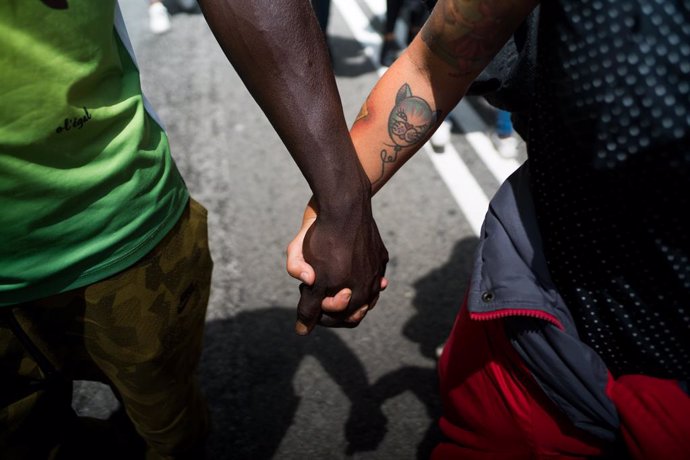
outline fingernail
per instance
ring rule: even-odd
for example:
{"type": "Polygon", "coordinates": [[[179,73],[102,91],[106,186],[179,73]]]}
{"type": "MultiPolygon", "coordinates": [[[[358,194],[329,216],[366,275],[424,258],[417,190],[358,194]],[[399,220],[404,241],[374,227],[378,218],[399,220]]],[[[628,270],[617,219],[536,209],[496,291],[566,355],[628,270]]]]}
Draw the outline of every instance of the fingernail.
{"type": "Polygon", "coordinates": [[[307,272],[304,272],[300,273],[300,280],[305,283],[307,283],[307,279],[308,275],[307,272]]]}
{"type": "Polygon", "coordinates": [[[347,300],[348,302],[351,299],[352,295],[352,293],[350,292],[346,292],[348,293],[343,294],[343,298],[347,300]]]}
{"type": "Polygon", "coordinates": [[[358,309],[345,321],[353,323],[357,323],[363,319],[368,309],[368,305],[366,305],[358,309]]]}
{"type": "Polygon", "coordinates": [[[303,336],[308,335],[309,331],[308,327],[303,323],[299,321],[297,321],[295,327],[295,332],[299,335],[303,336]]]}

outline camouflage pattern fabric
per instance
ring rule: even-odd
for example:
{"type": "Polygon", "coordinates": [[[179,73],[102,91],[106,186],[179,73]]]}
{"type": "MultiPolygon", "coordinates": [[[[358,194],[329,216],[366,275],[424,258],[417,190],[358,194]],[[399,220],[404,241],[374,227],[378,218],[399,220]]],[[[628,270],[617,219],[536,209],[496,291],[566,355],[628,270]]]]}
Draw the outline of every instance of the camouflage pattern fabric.
{"type": "MultiPolygon", "coordinates": [[[[188,458],[199,454],[209,429],[208,410],[198,385],[196,371],[201,353],[204,322],[209,293],[212,267],[207,238],[206,209],[191,199],[188,208],[174,228],[153,251],[128,270],[90,286],[14,307],[13,314],[33,343],[68,382],[72,380],[93,380],[109,384],[122,404],[134,427],[147,444],[146,458],[188,458]]],[[[66,391],[58,385],[40,385],[45,376],[12,331],[2,324],[0,330],[0,440],[0,458],[60,458],[60,446],[66,438],[81,437],[69,432],[79,425],[71,409],[71,384],[66,391]]],[[[108,453],[104,452],[91,458],[104,458],[108,453]]]]}

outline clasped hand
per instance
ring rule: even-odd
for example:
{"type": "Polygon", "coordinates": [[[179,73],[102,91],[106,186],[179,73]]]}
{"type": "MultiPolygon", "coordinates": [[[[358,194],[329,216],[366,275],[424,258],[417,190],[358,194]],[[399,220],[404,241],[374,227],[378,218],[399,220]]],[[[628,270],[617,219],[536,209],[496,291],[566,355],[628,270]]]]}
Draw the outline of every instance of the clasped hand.
{"type": "Polygon", "coordinates": [[[329,327],[355,327],[376,304],[379,294],[388,284],[384,276],[388,255],[372,215],[369,201],[350,215],[342,216],[319,215],[316,203],[313,198],[306,207],[300,231],[287,248],[287,271],[293,277],[302,281],[295,330],[299,335],[307,335],[318,324],[329,327]]]}

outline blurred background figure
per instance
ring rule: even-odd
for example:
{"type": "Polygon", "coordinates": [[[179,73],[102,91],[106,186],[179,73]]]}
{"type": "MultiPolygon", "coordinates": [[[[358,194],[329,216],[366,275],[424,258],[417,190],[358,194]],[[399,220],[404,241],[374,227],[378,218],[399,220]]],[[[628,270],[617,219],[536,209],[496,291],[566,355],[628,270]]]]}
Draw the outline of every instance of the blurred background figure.
{"type": "Polygon", "coordinates": [[[317,18],[319,25],[325,36],[326,36],[330,13],[331,0],[312,0],[311,2],[317,18]]]}
{"type": "Polygon", "coordinates": [[[317,20],[322,31],[326,42],[331,62],[333,62],[333,56],[332,49],[329,42],[327,32],[330,14],[331,0],[311,0],[312,8],[313,8],[317,18],[317,20]]]}
{"type": "Polygon", "coordinates": [[[383,33],[383,40],[380,57],[380,64],[383,66],[390,66],[397,58],[403,49],[396,38],[395,29],[397,21],[401,13],[405,9],[407,14],[406,19],[407,32],[406,43],[407,46],[421,29],[428,16],[430,11],[435,3],[435,0],[424,1],[420,0],[387,0],[386,18],[383,33]]]}

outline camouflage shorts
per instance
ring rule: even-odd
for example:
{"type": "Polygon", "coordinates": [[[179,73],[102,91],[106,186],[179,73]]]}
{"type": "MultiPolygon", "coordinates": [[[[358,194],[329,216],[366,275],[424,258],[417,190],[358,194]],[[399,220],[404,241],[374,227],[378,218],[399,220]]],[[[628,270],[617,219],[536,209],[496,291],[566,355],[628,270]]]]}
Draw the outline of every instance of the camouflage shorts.
{"type": "MultiPolygon", "coordinates": [[[[188,207],[176,225],[154,250],[132,267],[112,277],[84,288],[14,307],[13,313],[19,325],[65,381],[90,380],[103,382],[111,386],[136,430],[148,444],[148,458],[179,458],[203,444],[208,430],[208,410],[197,383],[196,372],[201,352],[205,313],[209,295],[212,265],[207,242],[206,209],[191,199],[188,207]]],[[[0,404],[0,458],[45,458],[55,455],[69,421],[71,390],[65,393],[39,387],[34,391],[32,385],[47,377],[7,325],[3,323],[0,327],[0,382],[4,404],[0,404]]]]}

